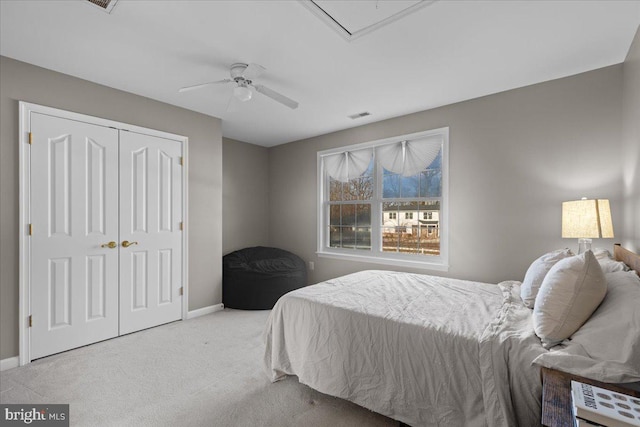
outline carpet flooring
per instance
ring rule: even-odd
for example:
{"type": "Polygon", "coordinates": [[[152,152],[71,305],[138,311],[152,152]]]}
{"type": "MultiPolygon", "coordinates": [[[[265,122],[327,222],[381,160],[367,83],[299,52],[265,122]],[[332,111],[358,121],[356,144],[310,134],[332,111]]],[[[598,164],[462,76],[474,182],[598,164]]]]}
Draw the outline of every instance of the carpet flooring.
{"type": "Polygon", "coordinates": [[[262,362],[264,347],[262,335],[269,311],[243,311],[226,309],[219,312],[189,320],[176,322],[40,359],[26,366],[0,372],[0,403],[70,403],[70,421],[72,426],[221,426],[312,427],[399,426],[398,422],[345,401],[322,394],[300,383],[293,377],[274,383],[268,381],[262,362]]]}

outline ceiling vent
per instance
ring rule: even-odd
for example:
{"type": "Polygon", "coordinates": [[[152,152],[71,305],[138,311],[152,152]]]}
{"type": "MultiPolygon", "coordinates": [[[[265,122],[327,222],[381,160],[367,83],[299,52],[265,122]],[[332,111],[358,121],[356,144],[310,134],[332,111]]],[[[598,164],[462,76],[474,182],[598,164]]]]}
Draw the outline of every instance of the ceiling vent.
{"type": "Polygon", "coordinates": [[[357,119],[372,115],[370,114],[372,113],[364,111],[366,112],[357,113],[352,115],[347,116],[350,118],[353,120],[353,119],[357,119]]]}
{"type": "Polygon", "coordinates": [[[85,0],[87,1],[91,4],[95,6],[108,13],[112,13],[111,12],[115,6],[118,0],[85,0]]]}

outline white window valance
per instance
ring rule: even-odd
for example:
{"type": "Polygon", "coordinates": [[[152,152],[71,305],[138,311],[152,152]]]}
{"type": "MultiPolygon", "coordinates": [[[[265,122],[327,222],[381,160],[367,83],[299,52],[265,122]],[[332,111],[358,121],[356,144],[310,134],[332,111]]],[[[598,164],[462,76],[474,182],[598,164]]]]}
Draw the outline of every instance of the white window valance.
{"type": "Polygon", "coordinates": [[[376,157],[382,166],[389,171],[407,176],[411,176],[415,175],[426,168],[434,161],[442,147],[442,136],[437,135],[414,140],[410,140],[387,144],[376,147],[376,157]]]}
{"type": "Polygon", "coordinates": [[[349,151],[328,155],[323,158],[324,167],[329,176],[335,180],[343,182],[347,182],[362,175],[368,169],[373,153],[373,148],[368,148],[354,151],[349,151]]]}

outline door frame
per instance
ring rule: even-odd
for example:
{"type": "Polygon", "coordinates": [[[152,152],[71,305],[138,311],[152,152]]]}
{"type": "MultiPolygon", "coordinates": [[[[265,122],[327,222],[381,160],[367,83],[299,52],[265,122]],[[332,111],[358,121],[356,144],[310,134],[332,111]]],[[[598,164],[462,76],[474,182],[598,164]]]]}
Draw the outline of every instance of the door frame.
{"type": "Polygon", "coordinates": [[[29,225],[31,216],[30,191],[31,158],[29,136],[31,125],[31,113],[36,113],[103,126],[125,131],[131,131],[152,136],[179,141],[182,145],[182,197],[183,222],[182,245],[182,285],[183,289],[181,313],[182,320],[187,320],[189,287],[188,276],[188,155],[188,137],[97,117],[21,101],[19,101],[19,241],[19,363],[21,367],[31,362],[31,354],[29,317],[31,313],[30,298],[31,284],[30,280],[31,262],[30,258],[31,248],[31,241],[29,237],[29,225]]]}

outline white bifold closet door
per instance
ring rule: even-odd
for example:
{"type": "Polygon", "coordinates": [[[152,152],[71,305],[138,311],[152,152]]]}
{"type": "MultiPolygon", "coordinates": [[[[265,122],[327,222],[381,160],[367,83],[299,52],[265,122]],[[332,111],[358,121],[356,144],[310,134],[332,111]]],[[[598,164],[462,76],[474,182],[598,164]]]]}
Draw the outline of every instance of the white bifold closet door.
{"type": "Polygon", "coordinates": [[[41,114],[31,113],[31,131],[34,138],[31,145],[31,264],[30,285],[32,322],[31,335],[31,358],[33,359],[116,336],[119,328],[118,285],[119,252],[118,247],[118,130],[41,114]],[[115,248],[102,247],[112,241],[115,248]]]}
{"type": "Polygon", "coordinates": [[[182,142],[31,112],[31,130],[32,134],[30,176],[31,245],[30,294],[32,325],[30,333],[31,360],[181,318],[182,239],[180,225],[182,218],[182,173],[179,163],[182,142]]]}
{"type": "Polygon", "coordinates": [[[182,171],[178,162],[181,154],[181,145],[175,141],[136,133],[123,131],[120,140],[120,335],[179,319],[181,315],[182,239],[180,228],[182,217],[182,171]],[[131,246],[125,247],[123,242],[129,242],[131,246]]]}

